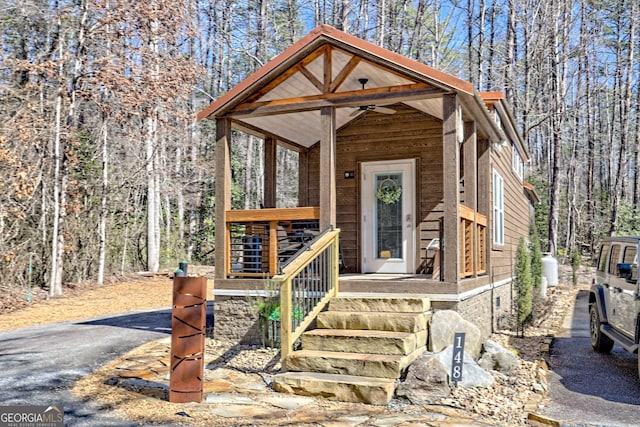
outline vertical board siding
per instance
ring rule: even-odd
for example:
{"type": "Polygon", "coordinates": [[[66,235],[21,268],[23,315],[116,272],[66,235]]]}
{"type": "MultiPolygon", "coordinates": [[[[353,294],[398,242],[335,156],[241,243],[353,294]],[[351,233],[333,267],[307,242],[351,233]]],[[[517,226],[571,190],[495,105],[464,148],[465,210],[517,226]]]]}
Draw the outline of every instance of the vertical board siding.
{"type": "MultiPolygon", "coordinates": [[[[530,204],[523,187],[522,182],[513,170],[512,165],[512,151],[513,147],[509,144],[508,146],[494,150],[492,154],[492,166],[502,177],[504,181],[504,224],[505,238],[504,245],[496,246],[493,242],[492,234],[487,235],[491,249],[491,271],[494,281],[498,281],[512,277],[519,238],[523,237],[528,241],[530,204]]],[[[492,218],[489,225],[493,229],[492,218]]]]}
{"type": "MultiPolygon", "coordinates": [[[[337,187],[337,225],[341,230],[340,243],[347,271],[354,272],[360,271],[359,233],[360,229],[359,198],[359,162],[416,158],[416,191],[418,200],[416,204],[417,232],[419,255],[416,265],[420,265],[426,253],[425,249],[431,240],[439,235],[438,219],[443,215],[442,194],[443,175],[442,170],[442,121],[400,104],[387,107],[397,110],[395,114],[383,114],[372,111],[366,112],[345,127],[338,130],[337,141],[336,183],[337,187]],[[348,171],[354,171],[357,175],[352,179],[344,179],[344,173],[348,171]]],[[[319,176],[318,160],[319,160],[318,148],[314,147],[310,152],[309,174],[309,199],[312,205],[317,195],[317,179],[312,179],[319,176]]]]}

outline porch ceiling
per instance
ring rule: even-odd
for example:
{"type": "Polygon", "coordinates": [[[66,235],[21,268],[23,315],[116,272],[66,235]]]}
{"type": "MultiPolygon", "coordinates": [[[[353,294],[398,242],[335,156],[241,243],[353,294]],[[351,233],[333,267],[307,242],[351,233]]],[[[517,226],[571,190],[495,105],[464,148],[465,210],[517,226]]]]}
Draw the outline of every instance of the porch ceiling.
{"type": "Polygon", "coordinates": [[[338,49],[323,49],[324,53],[319,55],[307,64],[299,63],[294,67],[298,70],[273,87],[267,87],[265,92],[251,101],[239,105],[231,114],[238,123],[247,125],[259,133],[270,134],[297,145],[307,148],[318,142],[321,131],[321,119],[319,109],[323,106],[336,106],[336,127],[340,128],[366,112],[358,107],[373,105],[380,107],[394,103],[403,102],[418,110],[442,119],[442,91],[420,82],[405,77],[338,49]],[[328,65],[335,87],[324,93],[324,70],[328,65]],[[421,95],[409,93],[415,89],[422,89],[421,95]],[[364,90],[359,79],[367,79],[364,90]],[[409,101],[416,96],[426,97],[413,101],[409,101]],[[340,75],[344,75],[344,80],[340,81],[340,75]]]}

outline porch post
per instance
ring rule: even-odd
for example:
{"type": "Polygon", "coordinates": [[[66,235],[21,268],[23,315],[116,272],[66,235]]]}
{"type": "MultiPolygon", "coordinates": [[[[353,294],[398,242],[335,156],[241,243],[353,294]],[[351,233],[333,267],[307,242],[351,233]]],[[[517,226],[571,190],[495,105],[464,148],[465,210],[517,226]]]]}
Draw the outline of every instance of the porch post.
{"type": "Polygon", "coordinates": [[[320,112],[321,116],[320,160],[320,186],[319,190],[320,202],[320,231],[336,223],[336,178],[335,180],[336,124],[335,108],[331,107],[323,107],[320,112]]]}
{"type": "Polygon", "coordinates": [[[309,163],[309,156],[307,151],[302,151],[298,153],[298,165],[299,169],[298,174],[298,207],[305,207],[309,206],[308,184],[309,178],[308,179],[309,163]]]}
{"type": "Polygon", "coordinates": [[[277,171],[277,162],[276,158],[277,146],[275,139],[271,137],[266,137],[264,141],[264,201],[263,199],[264,208],[276,208],[276,193],[277,171]]]}
{"type": "MultiPolygon", "coordinates": [[[[475,212],[478,213],[477,199],[478,201],[477,178],[478,174],[477,165],[477,146],[476,121],[464,123],[464,130],[465,138],[463,147],[464,167],[464,184],[465,204],[475,212]]],[[[473,276],[477,278],[478,262],[476,254],[476,248],[478,243],[477,222],[474,214],[474,224],[472,233],[473,249],[472,255],[473,269],[473,276]]]]}
{"type": "Polygon", "coordinates": [[[227,242],[228,231],[226,225],[226,211],[231,207],[231,194],[230,190],[231,182],[230,152],[231,136],[231,121],[226,118],[217,118],[216,123],[215,173],[215,195],[216,199],[215,210],[215,221],[216,225],[215,244],[215,279],[225,279],[229,261],[227,242]]]}
{"type": "Polygon", "coordinates": [[[458,100],[456,94],[445,94],[443,98],[443,169],[444,213],[444,262],[443,269],[445,282],[457,283],[459,275],[459,250],[460,244],[458,240],[460,235],[459,194],[460,165],[459,160],[460,152],[457,134],[457,118],[458,100]]]}
{"type": "Polygon", "coordinates": [[[490,256],[493,238],[493,218],[492,199],[493,195],[492,172],[490,157],[490,143],[488,139],[477,140],[478,150],[478,186],[479,196],[477,200],[478,207],[478,211],[483,212],[487,215],[487,219],[488,223],[485,232],[486,243],[485,248],[486,271],[489,275],[491,271],[491,258],[490,256]]]}

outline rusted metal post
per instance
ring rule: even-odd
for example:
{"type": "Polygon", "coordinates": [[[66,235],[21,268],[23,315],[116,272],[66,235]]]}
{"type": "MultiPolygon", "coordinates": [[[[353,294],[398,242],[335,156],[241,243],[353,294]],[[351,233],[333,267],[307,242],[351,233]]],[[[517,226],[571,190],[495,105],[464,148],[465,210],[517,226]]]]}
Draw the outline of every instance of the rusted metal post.
{"type": "Polygon", "coordinates": [[[169,400],[176,403],[195,402],[201,402],[203,398],[204,350],[206,323],[206,277],[174,277],[173,288],[172,328],[171,351],[170,388],[169,400]]]}

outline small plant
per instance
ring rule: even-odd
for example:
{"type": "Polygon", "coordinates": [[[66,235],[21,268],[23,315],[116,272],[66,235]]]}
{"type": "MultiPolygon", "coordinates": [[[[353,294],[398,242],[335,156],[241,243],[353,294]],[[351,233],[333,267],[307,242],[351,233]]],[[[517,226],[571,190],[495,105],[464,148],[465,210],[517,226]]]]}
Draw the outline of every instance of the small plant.
{"type": "Polygon", "coordinates": [[[531,261],[525,240],[521,237],[517,248],[516,257],[514,284],[516,295],[515,307],[516,311],[516,328],[520,330],[522,336],[524,336],[524,327],[526,323],[530,318],[532,313],[533,300],[531,268],[531,261]]]}
{"type": "Polygon", "coordinates": [[[534,224],[532,225],[530,238],[531,240],[530,247],[531,245],[531,274],[534,288],[537,289],[541,288],[543,274],[542,259],[542,254],[541,247],[536,225],[534,224]]]}
{"type": "MultiPolygon", "coordinates": [[[[264,278],[264,294],[257,296],[254,306],[259,318],[258,320],[259,328],[263,345],[274,348],[280,345],[281,301],[280,300],[279,283],[269,278],[264,278]]],[[[304,317],[304,311],[298,307],[293,307],[293,311],[292,316],[293,320],[302,320],[304,317]]]]}
{"type": "Polygon", "coordinates": [[[276,320],[280,321],[280,305],[279,284],[270,278],[264,278],[264,294],[258,295],[255,300],[254,307],[259,317],[265,319],[276,320]],[[277,312],[277,320],[275,318],[277,312]]]}
{"type": "Polygon", "coordinates": [[[580,265],[580,256],[579,251],[578,249],[574,249],[571,259],[572,273],[572,280],[573,286],[577,286],[578,279],[577,275],[580,265]]]}

